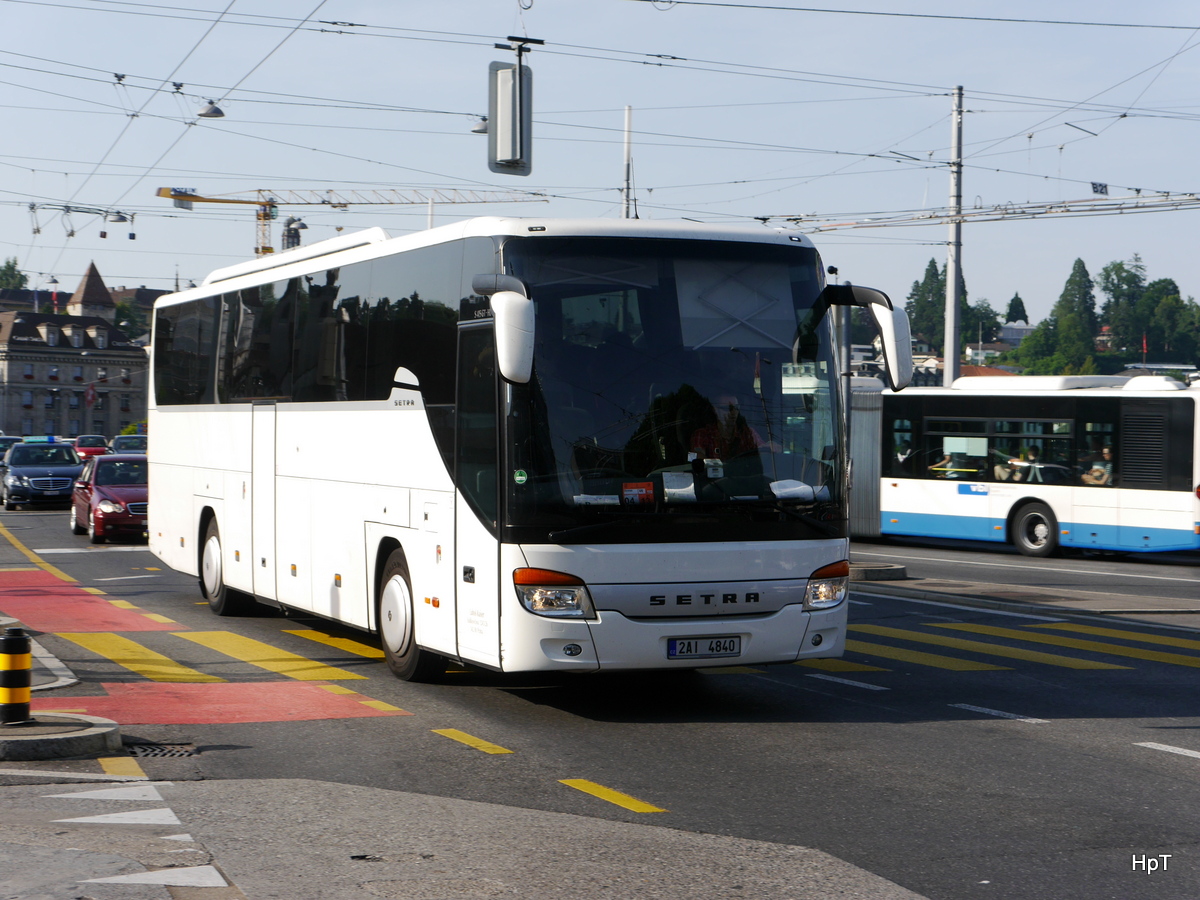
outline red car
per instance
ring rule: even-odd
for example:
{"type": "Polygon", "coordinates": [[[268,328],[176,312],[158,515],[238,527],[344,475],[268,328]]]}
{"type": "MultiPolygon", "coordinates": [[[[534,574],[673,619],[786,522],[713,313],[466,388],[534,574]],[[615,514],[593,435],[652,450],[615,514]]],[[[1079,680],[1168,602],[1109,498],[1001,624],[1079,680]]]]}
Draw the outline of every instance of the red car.
{"type": "Polygon", "coordinates": [[[148,464],[146,456],[138,454],[109,454],[89,458],[75,484],[71,501],[70,524],[73,534],[87,533],[92,543],[99,544],[112,537],[127,536],[143,538],[146,534],[148,464]]]}
{"type": "Polygon", "coordinates": [[[80,457],[87,458],[108,453],[109,451],[107,439],[102,435],[81,435],[75,439],[74,444],[76,450],[80,457]]]}

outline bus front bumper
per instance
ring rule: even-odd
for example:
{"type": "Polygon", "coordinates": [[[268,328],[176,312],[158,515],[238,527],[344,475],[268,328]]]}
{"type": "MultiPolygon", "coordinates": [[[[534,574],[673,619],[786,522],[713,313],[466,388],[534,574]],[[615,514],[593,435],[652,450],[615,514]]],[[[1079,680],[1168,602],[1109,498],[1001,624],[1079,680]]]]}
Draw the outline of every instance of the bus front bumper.
{"type": "Polygon", "coordinates": [[[633,619],[613,611],[600,611],[592,621],[552,620],[526,614],[520,626],[526,634],[505,644],[502,667],[507,671],[610,671],[656,669],[683,669],[796,662],[804,659],[842,656],[845,647],[847,604],[844,600],[839,606],[827,610],[805,611],[800,604],[790,605],[774,613],[750,617],[727,617],[633,619]],[[692,651],[701,654],[671,659],[672,640],[678,652],[680,641],[695,641],[692,651]],[[711,644],[716,638],[738,638],[736,655],[728,652],[730,644],[711,644]],[[511,647],[527,647],[524,653],[510,651],[511,647]],[[710,648],[719,651],[708,656],[710,648]]]}

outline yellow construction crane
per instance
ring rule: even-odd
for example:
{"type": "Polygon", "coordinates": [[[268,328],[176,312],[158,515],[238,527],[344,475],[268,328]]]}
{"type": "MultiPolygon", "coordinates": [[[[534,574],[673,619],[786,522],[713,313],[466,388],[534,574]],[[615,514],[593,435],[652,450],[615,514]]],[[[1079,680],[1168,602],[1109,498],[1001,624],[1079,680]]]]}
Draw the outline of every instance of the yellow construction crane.
{"type": "Polygon", "coordinates": [[[255,252],[258,257],[275,251],[271,243],[271,222],[277,218],[279,205],[303,205],[345,209],[353,205],[428,205],[431,219],[434,205],[506,202],[549,202],[545,196],[530,192],[479,191],[461,190],[404,191],[375,189],[358,191],[260,190],[249,192],[255,195],[253,200],[234,194],[214,197],[198,195],[194,190],[179,188],[159,188],[155,195],[173,200],[176,207],[190,210],[195,202],[252,205],[257,207],[256,214],[257,232],[255,252]]]}

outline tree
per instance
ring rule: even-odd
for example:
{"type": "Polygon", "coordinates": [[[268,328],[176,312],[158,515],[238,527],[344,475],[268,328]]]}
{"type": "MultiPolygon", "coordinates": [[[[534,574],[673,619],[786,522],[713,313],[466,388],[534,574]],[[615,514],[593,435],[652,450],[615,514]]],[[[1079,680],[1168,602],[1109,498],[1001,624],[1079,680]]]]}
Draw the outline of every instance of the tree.
{"type": "Polygon", "coordinates": [[[26,287],[28,277],[18,269],[16,257],[6,259],[4,263],[0,268],[0,289],[22,289],[26,287]]]}
{"type": "Polygon", "coordinates": [[[934,346],[941,347],[944,328],[945,286],[944,277],[935,260],[931,259],[928,263],[923,280],[914,282],[906,303],[906,311],[909,317],[912,334],[922,336],[934,346]]]}
{"type": "Polygon", "coordinates": [[[1094,284],[1082,259],[1077,260],[1051,315],[1059,317],[1072,316],[1077,318],[1080,326],[1087,332],[1089,339],[1093,339],[1099,328],[1095,301],[1094,284]]]}
{"type": "MultiPolygon", "coordinates": [[[[931,259],[922,280],[914,283],[906,302],[906,310],[909,316],[912,334],[924,337],[934,348],[944,348],[946,289],[946,266],[939,268],[935,260],[931,259]]],[[[961,285],[959,313],[960,333],[960,352],[964,341],[975,339],[975,330],[977,320],[971,318],[965,285],[961,285]]]]}
{"type": "Polygon", "coordinates": [[[1013,297],[1009,302],[1004,321],[1006,323],[1014,323],[1018,321],[1023,321],[1027,326],[1029,322],[1028,316],[1023,302],[1018,293],[1015,293],[1013,297]]]}
{"type": "Polygon", "coordinates": [[[1100,313],[1100,321],[1109,327],[1113,348],[1118,350],[1140,346],[1142,328],[1140,322],[1139,304],[1146,290],[1146,268],[1136,253],[1128,263],[1117,261],[1111,262],[1100,271],[1097,282],[1106,299],[1100,313]]]}
{"type": "Polygon", "coordinates": [[[998,339],[1001,325],[998,313],[984,297],[969,307],[962,313],[960,335],[963,347],[977,342],[990,343],[998,339]]]}
{"type": "Polygon", "coordinates": [[[1093,355],[1097,327],[1093,283],[1082,260],[1077,258],[1061,295],[1050,314],[1021,344],[1017,352],[1018,361],[1026,368],[1028,374],[1065,374],[1096,370],[1093,355]]]}
{"type": "Polygon", "coordinates": [[[149,332],[149,325],[146,316],[138,306],[133,301],[120,301],[115,304],[115,321],[124,333],[131,338],[135,338],[149,332]]]}

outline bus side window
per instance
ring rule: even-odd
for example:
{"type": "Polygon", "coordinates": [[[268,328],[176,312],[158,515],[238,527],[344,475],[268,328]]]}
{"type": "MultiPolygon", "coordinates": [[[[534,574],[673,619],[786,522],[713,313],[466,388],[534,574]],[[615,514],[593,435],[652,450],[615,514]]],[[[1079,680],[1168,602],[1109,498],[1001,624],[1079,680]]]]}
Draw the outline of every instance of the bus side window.
{"type": "Polygon", "coordinates": [[[916,474],[915,467],[917,452],[914,442],[911,419],[893,419],[891,423],[891,440],[893,447],[887,470],[892,477],[904,477],[916,474]]]}
{"type": "Polygon", "coordinates": [[[949,477],[953,466],[953,461],[951,453],[943,448],[942,440],[938,438],[929,438],[928,448],[923,461],[925,465],[925,477],[944,479],[949,477]]]}

